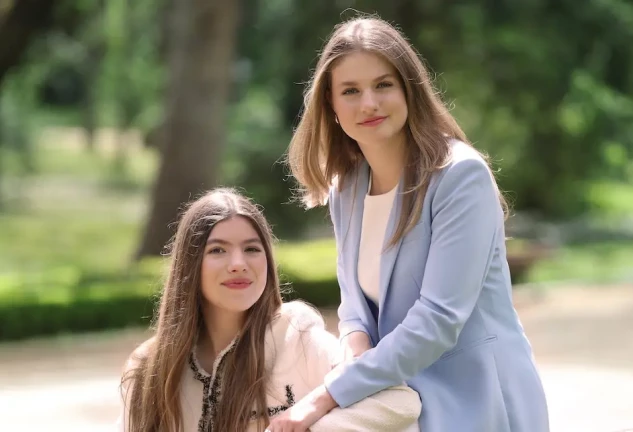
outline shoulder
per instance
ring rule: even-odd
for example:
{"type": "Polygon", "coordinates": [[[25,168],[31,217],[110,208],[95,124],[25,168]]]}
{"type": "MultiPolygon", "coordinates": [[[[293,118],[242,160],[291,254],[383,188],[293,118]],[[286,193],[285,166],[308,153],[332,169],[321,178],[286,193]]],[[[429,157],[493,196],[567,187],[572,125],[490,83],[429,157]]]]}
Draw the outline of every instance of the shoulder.
{"type": "Polygon", "coordinates": [[[123,372],[126,373],[135,369],[139,366],[141,362],[145,360],[149,355],[155,344],[155,337],[151,337],[139,345],[130,355],[126,361],[124,367],[123,372]]]}
{"type": "Polygon", "coordinates": [[[273,332],[284,331],[282,332],[293,331],[302,332],[314,328],[325,328],[325,324],[323,318],[317,309],[306,303],[301,301],[292,301],[283,303],[276,318],[273,320],[272,327],[273,332]]]}
{"type": "Polygon", "coordinates": [[[342,195],[346,194],[346,189],[349,188],[349,182],[345,183],[341,182],[340,176],[335,176],[332,181],[332,183],[329,188],[328,200],[328,204],[331,210],[335,206],[336,206],[340,199],[342,195]]]}
{"type": "Polygon", "coordinates": [[[332,203],[332,200],[344,199],[354,193],[355,184],[361,179],[368,175],[369,166],[364,159],[355,164],[355,166],[347,173],[336,175],[332,180],[330,185],[328,198],[332,203]]]}
{"type": "Polygon", "coordinates": [[[474,189],[483,185],[494,187],[495,182],[494,177],[487,161],[484,156],[472,146],[461,141],[454,139],[450,141],[451,149],[450,156],[445,166],[436,173],[431,180],[430,189],[431,193],[448,193],[456,187],[461,186],[474,189]]]}
{"type": "Polygon", "coordinates": [[[320,351],[329,352],[338,345],[338,339],[325,328],[325,323],[320,313],[313,307],[301,301],[292,301],[283,304],[277,317],[273,321],[268,335],[267,348],[275,351],[271,352],[278,362],[283,359],[292,357],[296,359],[297,355],[320,351]]]}
{"type": "Polygon", "coordinates": [[[458,166],[462,166],[469,165],[481,167],[487,170],[488,164],[483,155],[476,149],[472,146],[459,140],[454,139],[450,141],[451,150],[450,157],[446,169],[451,170],[458,166]]]}

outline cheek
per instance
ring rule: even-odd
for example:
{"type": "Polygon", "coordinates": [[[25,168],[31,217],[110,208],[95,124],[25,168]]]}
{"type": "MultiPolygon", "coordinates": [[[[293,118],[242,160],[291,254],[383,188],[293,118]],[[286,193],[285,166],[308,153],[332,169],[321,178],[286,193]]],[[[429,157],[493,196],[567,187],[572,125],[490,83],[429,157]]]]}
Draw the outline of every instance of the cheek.
{"type": "Polygon", "coordinates": [[[358,111],[352,102],[343,103],[335,105],[335,112],[337,116],[339,121],[339,125],[347,135],[353,138],[356,132],[355,131],[359,125],[356,124],[357,112],[358,111]]]}
{"type": "Polygon", "coordinates": [[[256,275],[257,279],[265,285],[267,278],[267,261],[265,257],[256,257],[251,264],[253,271],[256,275]]]}
{"type": "Polygon", "coordinates": [[[220,268],[221,264],[220,260],[210,258],[209,256],[204,256],[206,257],[202,260],[201,267],[201,273],[203,278],[214,277],[218,272],[220,268]]]}
{"type": "Polygon", "coordinates": [[[350,121],[354,118],[356,111],[355,105],[352,101],[352,97],[348,99],[340,99],[334,102],[333,107],[334,111],[339,119],[340,122],[344,124],[350,121]]]}
{"type": "Polygon", "coordinates": [[[201,285],[204,296],[208,298],[208,297],[213,295],[218,280],[218,276],[220,271],[222,267],[220,260],[214,260],[210,258],[205,257],[202,262],[201,267],[201,285]]]}
{"type": "Polygon", "coordinates": [[[392,98],[390,99],[389,103],[391,110],[395,115],[399,123],[405,124],[408,117],[408,109],[406,101],[404,94],[397,94],[392,98]]]}
{"type": "Polygon", "coordinates": [[[401,99],[400,103],[402,108],[403,114],[406,118],[408,115],[408,108],[406,98],[405,100],[404,95],[401,99]]]}
{"type": "Polygon", "coordinates": [[[395,91],[391,93],[388,99],[388,103],[394,111],[402,112],[406,113],[407,109],[407,105],[405,96],[403,91],[395,91]]]}
{"type": "Polygon", "coordinates": [[[403,102],[401,114],[401,119],[402,125],[403,127],[405,123],[406,124],[408,117],[408,109],[406,103],[407,102],[403,102]]]}

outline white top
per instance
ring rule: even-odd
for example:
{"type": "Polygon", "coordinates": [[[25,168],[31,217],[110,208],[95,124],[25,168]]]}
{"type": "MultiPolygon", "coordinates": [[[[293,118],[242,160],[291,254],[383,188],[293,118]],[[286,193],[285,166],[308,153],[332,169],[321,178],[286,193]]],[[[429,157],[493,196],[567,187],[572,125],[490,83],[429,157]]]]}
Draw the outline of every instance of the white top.
{"type": "Polygon", "coordinates": [[[381,256],[383,251],[386,231],[394,199],[397,189],[397,185],[390,191],[384,194],[378,195],[370,195],[369,192],[372,183],[370,174],[369,188],[364,200],[364,208],[362,220],[362,227],[357,271],[359,284],[366,296],[371,299],[378,305],[380,296],[380,270],[381,256]]]}

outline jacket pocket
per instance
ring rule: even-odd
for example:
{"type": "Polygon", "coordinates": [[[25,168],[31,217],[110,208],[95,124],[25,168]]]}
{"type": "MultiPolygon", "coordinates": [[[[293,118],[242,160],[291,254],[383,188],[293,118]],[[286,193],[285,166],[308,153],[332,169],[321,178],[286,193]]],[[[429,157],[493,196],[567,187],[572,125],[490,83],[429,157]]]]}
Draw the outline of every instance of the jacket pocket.
{"type": "Polygon", "coordinates": [[[458,348],[455,348],[446,352],[439,357],[438,361],[442,361],[464,352],[465,351],[487,344],[493,342],[497,340],[497,335],[492,335],[483,338],[475,340],[465,344],[465,345],[458,348]]]}

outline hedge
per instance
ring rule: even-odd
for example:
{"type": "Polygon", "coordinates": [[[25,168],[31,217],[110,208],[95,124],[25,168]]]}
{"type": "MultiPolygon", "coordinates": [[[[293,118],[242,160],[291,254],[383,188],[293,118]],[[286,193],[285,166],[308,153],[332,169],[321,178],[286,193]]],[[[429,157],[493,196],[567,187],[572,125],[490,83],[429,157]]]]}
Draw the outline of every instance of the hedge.
{"type": "MultiPolygon", "coordinates": [[[[0,340],[16,340],[39,336],[53,335],[57,334],[112,329],[134,326],[148,325],[151,321],[158,297],[143,295],[120,295],[108,297],[80,298],[62,302],[43,302],[28,298],[9,302],[0,303],[0,340]]],[[[291,285],[286,282],[283,286],[285,300],[300,298],[318,307],[336,305],[340,301],[337,280],[305,281],[295,279],[291,285]]],[[[294,279],[286,277],[286,281],[294,279]]]]}
{"type": "Polygon", "coordinates": [[[78,299],[63,303],[42,303],[0,304],[0,340],[15,340],[38,336],[43,336],[63,333],[101,330],[148,324],[152,315],[153,303],[151,298],[143,297],[116,297],[101,299],[78,299]]]}
{"type": "MultiPolygon", "coordinates": [[[[116,272],[96,273],[66,266],[47,270],[40,274],[20,273],[19,277],[0,280],[0,340],[14,340],[55,334],[113,329],[131,326],[147,325],[151,321],[157,297],[156,293],[164,263],[157,259],[128,272],[116,272]]],[[[338,305],[340,298],[335,273],[335,249],[325,242],[315,242],[306,247],[291,245],[281,250],[283,292],[286,300],[300,298],[318,307],[338,305]]],[[[520,256],[515,249],[509,258],[514,283],[523,277],[525,272],[539,256],[520,256]]]]}

